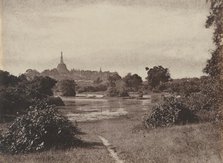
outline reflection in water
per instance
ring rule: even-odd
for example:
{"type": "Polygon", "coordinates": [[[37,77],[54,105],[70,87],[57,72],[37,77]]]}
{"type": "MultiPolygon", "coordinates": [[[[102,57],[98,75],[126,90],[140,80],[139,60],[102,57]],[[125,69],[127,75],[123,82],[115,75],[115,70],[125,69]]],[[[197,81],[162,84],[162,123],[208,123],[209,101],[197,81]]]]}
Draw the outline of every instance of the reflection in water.
{"type": "Polygon", "coordinates": [[[112,98],[106,98],[108,99],[102,98],[85,98],[75,97],[71,98],[63,97],[63,101],[64,101],[66,106],[64,107],[69,107],[70,112],[67,115],[70,120],[82,121],[88,121],[105,119],[114,118],[120,116],[121,116],[138,111],[148,110],[150,104],[150,100],[148,99],[141,100],[137,99],[132,99],[112,98]]]}
{"type": "Polygon", "coordinates": [[[103,111],[99,112],[91,112],[86,114],[76,113],[77,114],[71,113],[67,114],[69,120],[74,121],[80,122],[89,121],[93,121],[97,120],[108,119],[118,117],[124,115],[128,114],[126,113],[128,112],[123,109],[124,108],[120,108],[116,110],[117,111],[112,112],[108,110],[103,111]]]}

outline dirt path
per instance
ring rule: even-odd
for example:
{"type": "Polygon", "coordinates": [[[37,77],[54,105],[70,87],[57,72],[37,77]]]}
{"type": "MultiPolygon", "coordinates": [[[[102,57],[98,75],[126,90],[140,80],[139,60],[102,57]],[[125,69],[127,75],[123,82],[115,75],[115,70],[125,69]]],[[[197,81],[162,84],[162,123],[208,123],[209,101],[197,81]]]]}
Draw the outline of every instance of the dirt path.
{"type": "Polygon", "coordinates": [[[108,140],[101,136],[98,136],[99,138],[107,149],[110,154],[114,159],[116,162],[117,163],[124,163],[124,161],[119,158],[117,154],[117,153],[112,146],[108,141],[108,140]]]}

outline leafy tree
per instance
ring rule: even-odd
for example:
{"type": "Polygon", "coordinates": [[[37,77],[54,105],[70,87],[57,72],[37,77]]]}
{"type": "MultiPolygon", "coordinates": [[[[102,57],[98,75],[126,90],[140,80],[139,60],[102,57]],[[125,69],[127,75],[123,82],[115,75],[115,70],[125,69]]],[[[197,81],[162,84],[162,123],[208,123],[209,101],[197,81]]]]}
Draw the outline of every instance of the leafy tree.
{"type": "Polygon", "coordinates": [[[28,89],[35,90],[41,94],[49,95],[53,95],[52,89],[56,83],[56,81],[55,80],[51,78],[46,76],[47,77],[40,76],[36,76],[34,79],[29,82],[27,86],[30,88],[28,89]]]}
{"type": "Polygon", "coordinates": [[[0,90],[0,120],[5,115],[14,115],[18,113],[23,112],[31,103],[31,97],[26,94],[26,90],[25,89],[10,87],[8,88],[7,88],[3,91],[4,90],[0,90]]]}
{"type": "Polygon", "coordinates": [[[76,84],[74,81],[75,80],[63,80],[59,81],[56,85],[56,92],[59,92],[60,95],[65,96],[75,96],[76,94],[75,88],[76,84]]]}
{"type": "Polygon", "coordinates": [[[214,45],[215,43],[216,48],[212,53],[212,57],[207,62],[207,64],[203,71],[213,77],[221,77],[219,76],[223,74],[222,69],[223,57],[222,59],[223,53],[223,1],[221,0],[209,0],[211,3],[210,10],[210,14],[207,19],[206,24],[206,28],[214,27],[213,39],[214,45]]]}
{"type": "Polygon", "coordinates": [[[9,72],[0,70],[0,84],[1,88],[3,86],[8,86],[17,84],[19,81],[19,79],[15,76],[10,74],[9,72]]]}
{"type": "Polygon", "coordinates": [[[115,82],[122,79],[120,75],[118,73],[115,73],[111,74],[108,78],[109,86],[114,87],[115,86],[115,82]]]}
{"type": "Polygon", "coordinates": [[[148,84],[153,88],[157,87],[158,86],[162,83],[167,82],[171,79],[170,74],[168,68],[164,68],[161,66],[155,66],[152,68],[145,67],[147,68],[145,68],[147,72],[147,76],[148,75],[146,79],[148,80],[148,84]]]}
{"type": "Polygon", "coordinates": [[[126,84],[119,75],[118,73],[114,73],[108,77],[108,82],[107,95],[111,97],[119,96],[120,97],[128,96],[128,93],[126,88],[126,84]]]}
{"type": "Polygon", "coordinates": [[[208,0],[210,3],[210,14],[207,19],[206,24],[206,28],[214,27],[213,40],[214,45],[215,43],[215,49],[212,53],[212,57],[208,60],[206,66],[203,71],[213,78],[214,78],[215,82],[213,84],[215,85],[215,89],[213,90],[215,98],[217,99],[218,109],[221,110],[222,108],[222,103],[223,93],[222,95],[223,87],[223,1],[221,0],[208,0]]]}
{"type": "Polygon", "coordinates": [[[92,82],[95,84],[99,84],[103,82],[103,81],[99,76],[97,79],[92,82]]]}
{"type": "Polygon", "coordinates": [[[129,87],[137,89],[140,88],[138,87],[142,85],[142,79],[139,75],[135,74],[131,75],[133,74],[129,73],[123,78],[123,80],[126,84],[128,88],[129,87]]]}
{"type": "Polygon", "coordinates": [[[120,97],[124,97],[129,96],[127,91],[126,84],[123,80],[119,80],[115,82],[115,86],[113,87],[109,86],[111,87],[108,87],[107,91],[107,95],[111,97],[118,97],[116,96],[120,97]]]}

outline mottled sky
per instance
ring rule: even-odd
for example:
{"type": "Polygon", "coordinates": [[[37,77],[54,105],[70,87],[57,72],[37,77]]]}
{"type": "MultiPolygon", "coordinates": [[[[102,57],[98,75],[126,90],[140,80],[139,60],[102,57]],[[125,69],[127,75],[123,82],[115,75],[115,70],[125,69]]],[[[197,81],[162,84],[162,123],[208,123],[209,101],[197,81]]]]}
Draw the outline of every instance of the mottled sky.
{"type": "Polygon", "coordinates": [[[24,72],[29,68],[41,71],[45,69],[52,69],[58,65],[61,50],[64,54],[64,59],[68,68],[91,70],[99,70],[100,66],[105,71],[117,71],[123,76],[129,72],[133,73],[137,73],[144,78],[146,76],[145,67],[151,67],[155,65],[162,65],[169,68],[173,78],[190,77],[198,76],[202,75],[202,69],[205,65],[206,60],[210,57],[210,50],[213,49],[212,40],[212,30],[204,27],[205,21],[208,14],[208,8],[204,0],[122,0],[37,0],[3,0],[3,69],[17,75],[24,72]]]}

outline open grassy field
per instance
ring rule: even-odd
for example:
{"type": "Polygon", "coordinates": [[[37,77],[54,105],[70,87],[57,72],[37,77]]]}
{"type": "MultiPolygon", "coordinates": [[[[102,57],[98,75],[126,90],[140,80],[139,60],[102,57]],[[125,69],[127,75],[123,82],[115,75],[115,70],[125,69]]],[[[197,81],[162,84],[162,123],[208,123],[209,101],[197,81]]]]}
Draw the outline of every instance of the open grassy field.
{"type": "Polygon", "coordinates": [[[177,126],[166,128],[161,128],[150,130],[144,128],[142,121],[142,116],[149,111],[142,109],[129,107],[128,114],[123,116],[117,117],[112,119],[108,119],[86,122],[79,122],[78,124],[83,133],[79,137],[87,143],[79,147],[63,150],[53,150],[38,153],[22,155],[0,155],[0,163],[77,163],[106,163],[115,162],[115,160],[110,154],[106,147],[98,136],[105,138],[110,144],[110,148],[116,153],[120,160],[122,160],[127,163],[135,162],[136,163],[142,162],[151,163],[198,163],[221,163],[223,155],[221,155],[223,143],[220,134],[220,128],[217,124],[205,123],[181,126],[177,126]]]}

